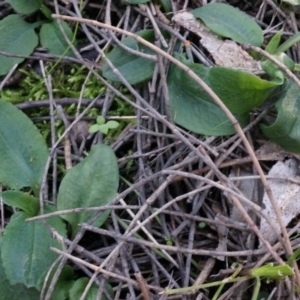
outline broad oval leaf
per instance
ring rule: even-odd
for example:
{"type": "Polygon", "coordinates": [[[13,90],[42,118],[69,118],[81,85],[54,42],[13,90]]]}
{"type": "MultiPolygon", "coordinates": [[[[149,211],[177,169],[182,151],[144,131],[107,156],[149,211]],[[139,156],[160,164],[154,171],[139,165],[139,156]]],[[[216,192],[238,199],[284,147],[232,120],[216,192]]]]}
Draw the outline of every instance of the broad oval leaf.
{"type": "MultiPolygon", "coordinates": [[[[173,65],[170,70],[168,80],[168,85],[170,101],[173,119],[177,124],[196,133],[208,135],[226,135],[233,134],[235,131],[233,126],[225,114],[196,82],[184,71],[173,65]]],[[[209,74],[209,69],[199,64],[196,64],[183,59],[183,62],[199,76],[203,80],[208,84],[209,74]]],[[[242,126],[246,125],[248,121],[248,115],[240,115],[236,117],[242,126]]]]}
{"type": "MultiPolygon", "coordinates": [[[[112,63],[126,79],[130,84],[136,84],[144,81],[151,78],[155,66],[155,62],[151,60],[138,56],[129,52],[122,48],[117,46],[109,53],[108,58],[112,63]]],[[[130,48],[143,53],[154,55],[154,51],[143,45],[139,43],[134,39],[130,37],[128,37],[122,40],[123,44],[130,48]]],[[[107,63],[104,63],[103,68],[103,76],[112,81],[117,82],[121,82],[119,78],[116,76],[107,63]]],[[[136,33],[136,34],[150,42],[154,42],[154,32],[151,30],[144,30],[136,33]]]]}
{"type": "Polygon", "coordinates": [[[271,126],[261,125],[261,128],[264,134],[271,140],[278,144],[287,151],[291,152],[300,153],[300,98],[299,89],[294,82],[290,81],[287,85],[286,89],[280,98],[277,102],[275,106],[278,112],[278,115],[276,120],[271,126]]]}
{"type": "Polygon", "coordinates": [[[245,43],[253,45],[260,47],[263,42],[263,34],[261,29],[254,20],[253,20],[247,15],[241,11],[229,5],[221,3],[211,3],[191,11],[195,17],[200,18],[210,30],[221,36],[229,38],[239,43],[245,43]]]}
{"type": "MultiPolygon", "coordinates": [[[[34,30],[34,25],[30,24],[26,22],[18,15],[10,15],[0,21],[0,51],[6,52],[12,54],[24,55],[25,56],[30,55],[38,44],[38,38],[34,30]]],[[[0,54],[0,76],[7,74],[12,67],[16,64],[23,62],[24,58],[11,57],[7,57],[0,54]]]]}
{"type": "MultiPolygon", "coordinates": [[[[88,157],[70,170],[63,179],[59,189],[57,205],[58,210],[96,206],[103,206],[107,204],[116,196],[119,182],[118,166],[116,158],[114,153],[110,147],[105,145],[95,145],[92,149],[88,157]]],[[[70,223],[73,230],[73,236],[77,232],[79,228],[78,224],[85,222],[95,214],[95,212],[86,212],[80,213],[68,214],[61,216],[70,223]]],[[[97,226],[101,226],[105,221],[111,211],[105,211],[94,224],[97,226]]]]}
{"type": "Polygon", "coordinates": [[[27,1],[19,0],[6,0],[6,2],[10,4],[15,11],[20,14],[28,14],[32,13],[36,11],[40,8],[42,4],[42,0],[25,0],[27,1]]]}
{"type": "Polygon", "coordinates": [[[45,142],[41,134],[31,121],[26,115],[11,104],[0,100],[0,183],[13,189],[17,189],[18,190],[24,187],[31,187],[36,192],[39,190],[44,170],[48,155],[48,150],[45,142]]]}
{"type": "MultiPolygon", "coordinates": [[[[48,52],[53,54],[60,55],[64,54],[67,56],[74,56],[74,55],[71,49],[68,49],[69,46],[60,30],[60,29],[56,21],[54,21],[50,23],[43,24],[40,31],[40,37],[41,45],[49,50],[48,51],[48,52]],[[68,51],[65,53],[66,49],[68,51]]],[[[66,22],[62,21],[61,22],[62,26],[66,34],[70,41],[72,41],[73,35],[71,28],[70,28],[66,22]]],[[[76,45],[76,42],[74,42],[74,45],[76,45]]]]}
{"type": "Polygon", "coordinates": [[[5,191],[1,193],[1,197],[2,197],[4,203],[7,205],[18,208],[26,212],[30,215],[32,216],[36,216],[38,214],[40,206],[39,205],[39,200],[36,198],[26,193],[19,191],[5,191]]]}
{"type": "Polygon", "coordinates": [[[222,67],[212,67],[209,72],[208,78],[210,86],[213,90],[221,99],[231,111],[232,113],[240,115],[247,112],[256,107],[262,104],[278,85],[277,83],[270,81],[264,80],[250,73],[222,67]]]}
{"type": "MultiPolygon", "coordinates": [[[[17,212],[12,217],[10,221],[4,230],[1,257],[10,284],[22,283],[28,287],[37,287],[41,274],[43,274],[47,271],[58,255],[50,250],[49,247],[55,247],[61,249],[61,244],[52,238],[48,229],[43,225],[42,221],[26,222],[25,220],[31,216],[25,212],[17,212]]],[[[47,220],[47,223],[58,231],[61,235],[66,236],[65,225],[59,217],[55,217],[47,220]]],[[[54,210],[49,208],[48,212],[54,210]]]]}
{"type": "MultiPolygon", "coordinates": [[[[11,285],[8,280],[2,263],[1,256],[1,246],[0,248],[0,283],[1,299],[6,300],[39,300],[40,298],[40,293],[34,288],[26,288],[26,286],[22,284],[11,285]]],[[[0,247],[2,243],[0,241],[0,247]]]]}

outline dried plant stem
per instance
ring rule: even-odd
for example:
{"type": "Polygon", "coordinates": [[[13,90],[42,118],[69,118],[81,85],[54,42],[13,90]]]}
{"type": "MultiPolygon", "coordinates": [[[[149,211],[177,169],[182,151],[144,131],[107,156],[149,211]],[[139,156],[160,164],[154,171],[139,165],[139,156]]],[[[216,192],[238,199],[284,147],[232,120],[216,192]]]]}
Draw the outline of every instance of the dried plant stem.
{"type": "MultiPolygon", "coordinates": [[[[260,177],[275,212],[283,234],[284,245],[282,245],[286,250],[286,251],[289,256],[293,253],[289,238],[278,207],[271,189],[257,158],[239,123],[230,111],[222,101],[203,80],[202,80],[187,66],[182,63],[178,60],[146,40],[132,33],[113,26],[92,20],[53,14],[52,17],[56,19],[60,19],[83,23],[89,24],[124,34],[147,46],[158,54],[163,56],[187,73],[193,80],[201,86],[204,90],[224,112],[241,138],[249,155],[252,159],[254,165],[260,177]]],[[[278,255],[272,248],[272,246],[263,238],[260,232],[255,230],[256,233],[264,243],[273,256],[280,264],[284,264],[283,260],[278,255]]],[[[297,285],[300,287],[300,279],[298,267],[295,262],[294,265],[297,285]]],[[[254,229],[252,220],[244,216],[249,223],[250,226],[254,229]]],[[[243,209],[242,205],[240,204],[241,208],[243,209]]]]}

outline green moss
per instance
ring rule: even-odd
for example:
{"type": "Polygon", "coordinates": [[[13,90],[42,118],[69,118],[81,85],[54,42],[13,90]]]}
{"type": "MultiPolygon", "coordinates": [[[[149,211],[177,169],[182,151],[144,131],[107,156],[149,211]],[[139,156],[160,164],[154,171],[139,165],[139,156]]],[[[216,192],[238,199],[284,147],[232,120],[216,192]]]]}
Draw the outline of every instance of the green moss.
{"type": "MultiPolygon", "coordinates": [[[[51,71],[52,87],[53,95],[54,99],[67,98],[79,98],[83,84],[85,88],[83,94],[83,98],[89,99],[93,99],[102,93],[105,94],[106,90],[106,86],[92,74],[86,82],[85,81],[88,75],[89,71],[85,66],[81,66],[76,64],[62,65],[64,67],[57,67],[53,70],[54,63],[47,63],[45,69],[46,73],[51,71]]],[[[5,87],[0,93],[0,97],[6,101],[16,104],[28,101],[38,101],[50,98],[45,84],[43,78],[36,73],[33,69],[30,70],[20,70],[24,75],[18,82],[16,86],[10,87],[5,87]]],[[[115,96],[113,104],[108,113],[109,116],[126,116],[135,115],[134,108],[123,100],[115,96]]],[[[119,120],[120,126],[116,129],[111,130],[106,138],[106,142],[110,143],[115,140],[126,126],[131,122],[135,122],[135,120],[119,120]]],[[[36,124],[45,139],[49,141],[50,137],[50,126],[49,121],[43,121],[36,124]]],[[[49,116],[49,108],[30,109],[30,117],[36,117],[49,116]]],[[[63,108],[67,116],[75,116],[77,107],[76,103],[63,108]]],[[[61,120],[55,121],[57,137],[61,136],[65,128],[61,120]]],[[[93,117],[101,116],[101,111],[96,108],[91,108],[86,116],[93,117]]],[[[119,90],[128,97],[132,97],[128,93],[127,89],[120,85],[119,90]]],[[[90,122],[91,125],[95,122],[90,122]]]]}

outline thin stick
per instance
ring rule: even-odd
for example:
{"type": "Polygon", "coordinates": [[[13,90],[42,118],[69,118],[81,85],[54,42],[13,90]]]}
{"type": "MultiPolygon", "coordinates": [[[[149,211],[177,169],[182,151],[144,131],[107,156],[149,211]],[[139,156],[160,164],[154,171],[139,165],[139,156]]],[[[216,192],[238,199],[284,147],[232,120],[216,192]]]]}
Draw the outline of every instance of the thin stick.
{"type": "Polygon", "coordinates": [[[1,83],[0,81],[0,91],[2,90],[5,85],[6,85],[13,73],[16,69],[18,66],[18,64],[15,64],[10,70],[3,80],[2,81],[1,83]]]}

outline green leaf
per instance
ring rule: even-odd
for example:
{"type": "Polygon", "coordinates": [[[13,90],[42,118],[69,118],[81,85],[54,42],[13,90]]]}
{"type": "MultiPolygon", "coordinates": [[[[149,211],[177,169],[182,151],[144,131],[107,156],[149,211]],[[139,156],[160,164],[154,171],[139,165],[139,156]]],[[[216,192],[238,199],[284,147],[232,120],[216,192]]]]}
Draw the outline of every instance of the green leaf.
{"type": "Polygon", "coordinates": [[[300,248],[298,248],[289,258],[287,262],[288,265],[291,265],[293,261],[297,261],[300,255],[300,248]]]}
{"type": "MultiPolygon", "coordinates": [[[[81,295],[82,295],[89,281],[89,279],[85,277],[84,277],[77,280],[76,281],[71,288],[69,294],[69,300],[76,300],[80,299],[81,295]]],[[[97,299],[98,288],[96,284],[93,283],[86,297],[84,298],[87,300],[93,300],[97,299]]],[[[110,285],[106,283],[105,286],[110,295],[113,295],[113,291],[110,285]]],[[[101,300],[107,300],[107,298],[103,293],[101,300]]]]}
{"type": "Polygon", "coordinates": [[[115,129],[119,127],[119,122],[112,120],[111,120],[106,123],[106,124],[109,129],[115,129]]]}
{"type": "Polygon", "coordinates": [[[6,0],[6,2],[10,4],[15,11],[20,14],[28,14],[32,13],[36,11],[40,8],[42,4],[42,0],[25,0],[27,1],[19,0],[6,0]]]}
{"type": "Polygon", "coordinates": [[[106,135],[107,135],[109,129],[107,125],[108,124],[102,124],[104,125],[99,125],[99,131],[106,135]]]}
{"type": "Polygon", "coordinates": [[[1,193],[1,196],[5,204],[9,205],[10,206],[18,208],[26,212],[30,215],[32,216],[36,216],[38,214],[39,210],[39,203],[38,199],[26,193],[18,191],[6,191],[1,193]]]}
{"type": "Polygon", "coordinates": [[[289,81],[285,90],[280,98],[277,102],[275,106],[278,112],[278,115],[276,120],[271,126],[261,125],[261,128],[264,134],[271,140],[278,144],[287,151],[291,152],[300,153],[300,98],[299,89],[293,81],[289,81]]]}
{"type": "MultiPolygon", "coordinates": [[[[26,222],[25,220],[32,216],[25,212],[17,212],[12,216],[10,221],[4,230],[1,258],[10,284],[22,283],[28,287],[37,287],[40,276],[46,272],[57,257],[57,254],[50,251],[49,247],[51,246],[61,249],[61,244],[52,238],[48,229],[43,225],[42,221],[26,222]]],[[[65,225],[59,217],[56,217],[47,219],[47,223],[56,229],[61,235],[66,236],[65,225]]],[[[46,208],[47,212],[52,211],[54,209],[46,208]]]]}
{"type": "Polygon", "coordinates": [[[283,31],[282,29],[276,33],[269,42],[267,46],[266,47],[265,51],[271,54],[275,54],[279,45],[283,31]]]}
{"type": "Polygon", "coordinates": [[[51,16],[53,12],[45,5],[43,3],[40,8],[41,11],[48,20],[52,20],[52,17],[51,16]]]}
{"type": "Polygon", "coordinates": [[[279,69],[276,65],[269,60],[265,60],[267,61],[263,61],[261,65],[262,65],[262,69],[271,77],[273,78],[273,81],[278,83],[279,84],[283,84],[285,80],[285,76],[284,72],[279,69]]]}
{"type": "MultiPolygon", "coordinates": [[[[107,204],[116,196],[119,182],[118,167],[117,161],[114,153],[111,148],[105,145],[95,145],[92,149],[88,157],[70,170],[63,179],[59,189],[57,205],[58,210],[73,209],[71,208],[98,206],[103,206],[107,204]]],[[[78,224],[85,222],[95,214],[94,212],[86,212],[80,213],[63,215],[62,217],[70,223],[73,230],[73,236],[77,232],[79,228],[78,224]]],[[[95,226],[100,226],[105,222],[110,212],[106,210],[98,219],[95,226]]]]}
{"type": "Polygon", "coordinates": [[[97,124],[93,124],[89,129],[89,131],[88,129],[89,133],[94,133],[99,131],[99,126],[101,126],[97,124]]]}
{"type": "MultiPolygon", "coordinates": [[[[39,300],[40,298],[40,293],[34,288],[26,288],[23,284],[19,284],[11,285],[8,280],[2,262],[1,258],[0,261],[0,283],[1,299],[4,300],[39,300]]],[[[0,257],[1,255],[1,246],[0,248],[0,257]]],[[[0,241],[3,239],[1,237],[0,241]]],[[[0,242],[0,247],[2,243],[0,242]]]]}
{"type": "Polygon", "coordinates": [[[48,150],[45,141],[37,129],[26,115],[11,104],[0,100],[0,182],[10,188],[19,190],[24,187],[31,187],[36,193],[40,187],[44,170],[48,155],[48,150]]]}
{"type": "Polygon", "coordinates": [[[277,83],[265,80],[262,79],[250,73],[232,69],[221,67],[215,67],[210,69],[208,78],[210,86],[213,90],[221,99],[231,111],[233,114],[241,115],[262,104],[265,99],[271,94],[278,85],[277,83]]]}
{"type": "Polygon", "coordinates": [[[300,41],[300,34],[299,32],[297,33],[288,39],[282,44],[278,47],[277,51],[278,53],[287,51],[290,48],[300,41]]]}
{"type": "MultiPolygon", "coordinates": [[[[68,299],[69,291],[74,283],[74,272],[73,268],[67,265],[63,267],[63,268],[55,285],[55,286],[54,290],[50,299],[53,300],[58,300],[56,299],[63,300],[68,299]]],[[[50,284],[57,269],[55,266],[51,271],[46,285],[46,290],[48,290],[50,284]]],[[[41,278],[38,283],[38,290],[41,290],[43,286],[46,273],[41,278]]]]}
{"type": "MultiPolygon", "coordinates": [[[[273,80],[276,81],[281,84],[284,82],[285,76],[284,72],[275,64],[269,60],[266,60],[262,62],[262,67],[265,72],[270,76],[274,78],[273,80]]],[[[279,60],[282,63],[290,70],[294,70],[295,64],[293,60],[287,55],[284,53],[277,53],[273,55],[273,56],[279,60]]]]}
{"type": "MultiPolygon", "coordinates": [[[[172,115],[175,122],[187,129],[200,134],[211,135],[226,135],[233,134],[235,131],[231,123],[225,114],[196,82],[188,76],[186,72],[173,65],[170,70],[168,80],[168,85],[172,115]]],[[[203,80],[209,85],[209,69],[199,64],[196,64],[186,60],[182,61],[199,76],[203,80]]],[[[243,127],[248,123],[248,116],[246,115],[236,116],[243,127]]]]}
{"type": "Polygon", "coordinates": [[[103,116],[98,116],[96,120],[97,124],[101,125],[105,123],[105,120],[103,116]]]}
{"type": "Polygon", "coordinates": [[[286,66],[289,70],[293,70],[295,65],[294,61],[286,54],[284,53],[277,53],[273,56],[276,58],[286,66]]]}
{"type": "Polygon", "coordinates": [[[191,11],[194,16],[201,19],[205,24],[208,28],[217,34],[224,37],[229,38],[239,43],[245,43],[260,47],[263,42],[263,33],[261,29],[254,20],[247,15],[241,11],[229,5],[221,3],[211,3],[191,11]]]}
{"type": "MultiPolygon", "coordinates": [[[[69,46],[60,30],[57,22],[53,20],[53,22],[45,24],[42,25],[40,32],[40,37],[41,45],[46,48],[47,48],[49,53],[59,55],[65,54],[66,56],[74,56],[74,55],[71,49],[70,49],[65,53],[66,50],[69,46]]],[[[70,28],[66,22],[62,21],[61,22],[62,26],[66,34],[70,41],[72,41],[73,35],[71,28],[70,28]]],[[[74,42],[74,46],[76,46],[76,42],[74,42]]]]}
{"type": "MultiPolygon", "coordinates": [[[[18,15],[9,15],[0,21],[0,50],[12,54],[17,54],[26,56],[31,54],[36,46],[38,45],[38,38],[34,30],[34,25],[30,24],[26,22],[18,15]]],[[[16,64],[22,62],[25,58],[7,57],[0,54],[0,76],[7,74],[12,67],[16,64]]]]}
{"type": "MultiPolygon", "coordinates": [[[[112,63],[126,79],[130,84],[136,84],[144,81],[151,78],[155,66],[155,62],[128,52],[122,48],[117,46],[109,53],[108,58],[112,63]]],[[[124,39],[123,38],[122,43],[128,47],[137,51],[145,53],[154,55],[155,53],[147,47],[139,43],[135,39],[128,37],[124,39]]],[[[106,62],[105,62],[103,66],[103,76],[112,81],[116,82],[120,82],[120,80],[114,73],[110,68],[106,62]]],[[[145,30],[135,33],[150,42],[154,42],[155,38],[153,30],[145,30]]]]}
{"type": "Polygon", "coordinates": [[[170,0],[160,0],[160,3],[163,8],[165,12],[165,13],[169,13],[172,12],[172,6],[170,0]]]}

